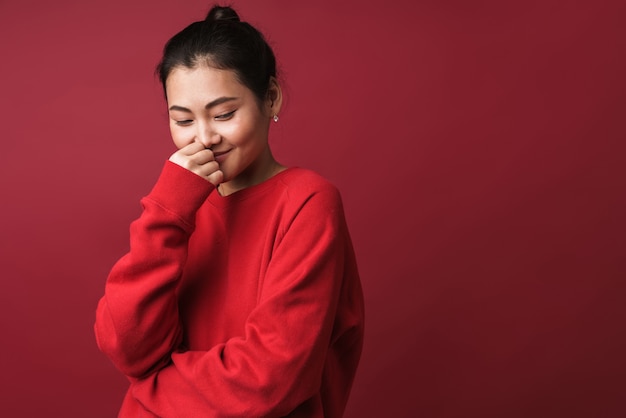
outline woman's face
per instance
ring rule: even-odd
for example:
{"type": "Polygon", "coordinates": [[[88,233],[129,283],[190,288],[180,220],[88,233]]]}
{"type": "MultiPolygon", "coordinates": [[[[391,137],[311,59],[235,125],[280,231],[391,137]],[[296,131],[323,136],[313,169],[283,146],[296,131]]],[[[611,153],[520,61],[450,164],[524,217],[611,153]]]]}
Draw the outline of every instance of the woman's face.
{"type": "Polygon", "coordinates": [[[224,183],[232,182],[237,190],[259,182],[258,176],[265,176],[262,172],[267,165],[273,161],[268,145],[268,133],[270,120],[277,111],[274,101],[269,100],[260,104],[252,91],[238,81],[233,71],[216,69],[205,65],[201,65],[193,69],[182,67],[176,67],[167,78],[166,89],[170,120],[170,129],[173,141],[179,149],[196,141],[211,149],[224,175],[224,183]]]}

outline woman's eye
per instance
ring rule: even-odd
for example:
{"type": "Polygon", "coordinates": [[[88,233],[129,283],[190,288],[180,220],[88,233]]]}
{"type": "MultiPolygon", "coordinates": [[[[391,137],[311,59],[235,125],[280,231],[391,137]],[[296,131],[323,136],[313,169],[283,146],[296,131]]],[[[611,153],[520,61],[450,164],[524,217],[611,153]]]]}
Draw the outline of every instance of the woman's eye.
{"type": "Polygon", "coordinates": [[[190,120],[183,120],[179,121],[175,121],[176,125],[181,126],[187,126],[189,125],[194,121],[190,120]]]}
{"type": "Polygon", "coordinates": [[[216,120],[226,120],[230,119],[234,115],[235,111],[234,109],[233,111],[223,114],[216,116],[215,117],[216,120]]]}

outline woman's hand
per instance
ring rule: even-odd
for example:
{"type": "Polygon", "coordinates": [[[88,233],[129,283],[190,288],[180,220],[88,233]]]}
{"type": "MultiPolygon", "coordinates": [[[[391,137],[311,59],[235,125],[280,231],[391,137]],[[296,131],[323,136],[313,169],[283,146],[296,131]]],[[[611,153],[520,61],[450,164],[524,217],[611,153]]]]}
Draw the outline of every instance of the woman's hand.
{"type": "Polygon", "coordinates": [[[223,173],[219,168],[219,164],[215,161],[213,153],[210,149],[205,148],[203,144],[199,142],[193,142],[176,151],[169,159],[172,162],[202,177],[217,187],[223,180],[223,173]]]}

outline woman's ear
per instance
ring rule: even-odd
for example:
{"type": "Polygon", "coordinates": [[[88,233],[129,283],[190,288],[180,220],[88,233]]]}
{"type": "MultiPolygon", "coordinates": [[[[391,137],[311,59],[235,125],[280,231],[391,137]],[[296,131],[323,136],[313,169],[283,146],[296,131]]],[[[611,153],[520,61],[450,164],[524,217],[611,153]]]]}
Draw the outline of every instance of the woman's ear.
{"type": "Polygon", "coordinates": [[[275,77],[271,77],[268,88],[267,95],[268,100],[267,101],[269,117],[277,116],[280,112],[282,104],[282,90],[275,77]]]}

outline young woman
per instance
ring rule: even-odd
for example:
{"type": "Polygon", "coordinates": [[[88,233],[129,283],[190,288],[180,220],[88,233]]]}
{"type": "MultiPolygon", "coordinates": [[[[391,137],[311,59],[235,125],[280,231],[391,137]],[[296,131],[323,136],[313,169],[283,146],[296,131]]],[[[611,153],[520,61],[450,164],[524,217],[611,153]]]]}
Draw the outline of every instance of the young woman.
{"type": "Polygon", "coordinates": [[[205,20],[190,25],[167,42],[158,70],[166,95],[172,139],[179,150],[168,159],[153,190],[142,200],[143,214],[130,226],[131,251],[116,263],[107,280],[104,294],[97,308],[95,331],[99,347],[131,381],[120,411],[120,417],[342,417],[360,356],[363,338],[363,300],[356,264],[338,191],[320,176],[302,168],[286,168],[273,158],[268,142],[269,124],[278,120],[283,96],[276,75],[274,54],[260,33],[228,7],[213,7],[205,20]]]}

